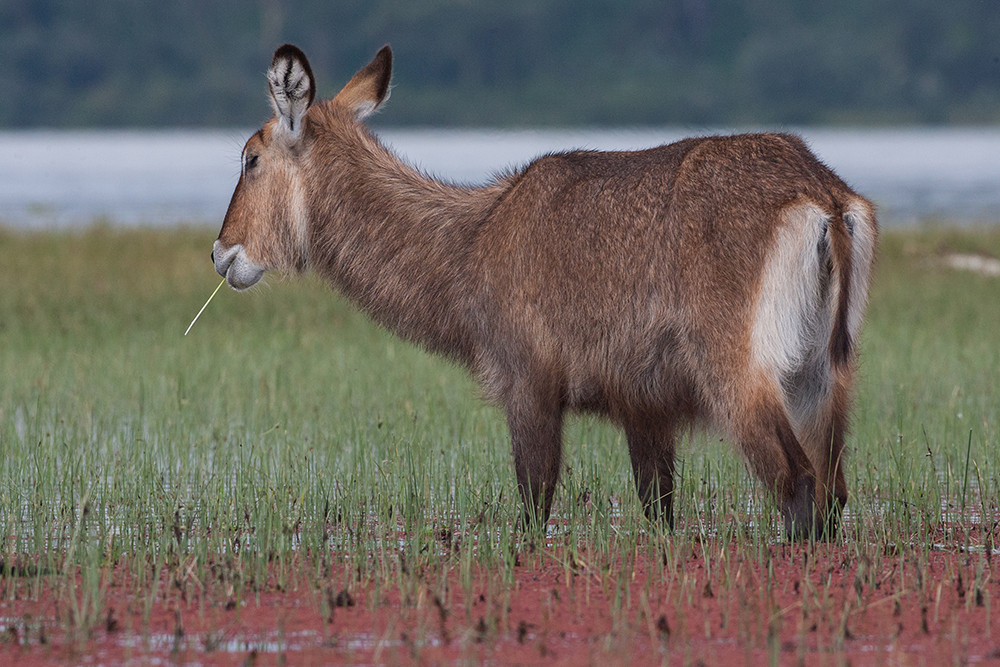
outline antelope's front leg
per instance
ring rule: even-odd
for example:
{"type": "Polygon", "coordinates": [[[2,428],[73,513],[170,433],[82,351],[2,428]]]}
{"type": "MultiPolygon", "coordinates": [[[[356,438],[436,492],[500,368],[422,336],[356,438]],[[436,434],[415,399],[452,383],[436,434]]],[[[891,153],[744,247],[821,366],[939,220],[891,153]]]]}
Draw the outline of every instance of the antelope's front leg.
{"type": "Polygon", "coordinates": [[[550,394],[537,391],[522,392],[507,402],[507,418],[512,444],[513,459],[518,488],[524,505],[523,524],[525,528],[535,530],[544,529],[550,514],[552,501],[560,470],[561,462],[563,408],[554,392],[550,394]]]}
{"type": "Polygon", "coordinates": [[[637,493],[645,514],[650,521],[663,520],[672,530],[673,526],[674,455],[675,449],[673,431],[669,425],[648,421],[636,421],[626,426],[626,434],[637,493]]]}

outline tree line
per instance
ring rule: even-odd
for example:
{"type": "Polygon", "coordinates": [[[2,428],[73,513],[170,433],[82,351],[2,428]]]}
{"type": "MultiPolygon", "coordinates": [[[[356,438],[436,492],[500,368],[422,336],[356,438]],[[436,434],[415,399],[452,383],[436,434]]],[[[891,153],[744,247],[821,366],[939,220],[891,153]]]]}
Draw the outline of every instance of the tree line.
{"type": "Polygon", "coordinates": [[[394,100],[380,120],[386,124],[445,126],[669,125],[721,126],[803,124],[990,124],[1000,122],[1000,4],[994,0],[869,0],[863,3],[817,3],[806,0],[632,0],[507,0],[501,4],[464,0],[246,0],[175,0],[166,4],[125,0],[2,0],[0,10],[0,127],[81,127],[254,126],[269,115],[263,75],[275,47],[286,41],[300,45],[312,60],[321,95],[330,96],[386,42],[395,51],[394,100]]]}

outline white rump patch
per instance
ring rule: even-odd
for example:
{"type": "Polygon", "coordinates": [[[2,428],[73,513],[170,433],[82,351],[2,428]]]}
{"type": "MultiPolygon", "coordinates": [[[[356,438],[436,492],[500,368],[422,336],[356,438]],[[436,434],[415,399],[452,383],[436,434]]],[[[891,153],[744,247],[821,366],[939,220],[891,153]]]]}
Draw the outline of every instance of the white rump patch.
{"type": "Polygon", "coordinates": [[[760,366],[781,378],[797,371],[808,358],[819,352],[825,358],[832,324],[832,293],[822,299],[821,268],[818,246],[823,240],[831,216],[814,204],[798,204],[786,209],[783,214],[784,224],[778,229],[774,243],[767,258],[754,318],[752,334],[752,351],[760,366]]]}

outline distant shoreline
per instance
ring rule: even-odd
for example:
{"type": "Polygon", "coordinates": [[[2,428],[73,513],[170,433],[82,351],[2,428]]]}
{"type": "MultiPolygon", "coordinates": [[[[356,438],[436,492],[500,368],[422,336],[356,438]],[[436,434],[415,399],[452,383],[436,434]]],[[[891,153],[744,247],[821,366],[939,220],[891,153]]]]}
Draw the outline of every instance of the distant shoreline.
{"type": "MultiPolygon", "coordinates": [[[[239,171],[238,155],[249,128],[222,130],[46,130],[0,131],[0,226],[21,229],[64,229],[100,224],[126,226],[219,225],[239,171]]],[[[803,136],[817,154],[856,189],[876,202],[883,225],[894,227],[949,226],[992,226],[1000,222],[1000,128],[903,128],[786,128],[803,136]]],[[[529,130],[377,128],[377,135],[417,167],[448,180],[470,184],[485,182],[504,170],[517,167],[544,153],[579,148],[622,150],[650,147],[689,136],[733,132],[731,129],[658,128],[550,129],[529,130]]]]}

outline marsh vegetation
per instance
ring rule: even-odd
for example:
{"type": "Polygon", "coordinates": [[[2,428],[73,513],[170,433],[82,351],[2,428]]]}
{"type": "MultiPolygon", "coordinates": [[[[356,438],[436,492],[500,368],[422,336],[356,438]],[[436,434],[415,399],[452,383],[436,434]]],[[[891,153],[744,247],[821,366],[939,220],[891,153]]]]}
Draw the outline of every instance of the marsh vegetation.
{"type": "Polygon", "coordinates": [[[387,335],[313,279],[291,281],[273,277],[247,295],[221,291],[186,338],[184,329],[217,282],[208,260],[211,232],[92,229],[73,233],[0,233],[0,620],[6,650],[62,651],[110,641],[117,651],[354,651],[379,661],[394,655],[480,657],[519,647],[532,655],[595,656],[627,646],[639,657],[684,661],[727,654],[769,656],[904,650],[973,657],[990,655],[1000,506],[1000,402],[995,391],[1000,377],[1000,283],[994,275],[950,267],[949,256],[1000,257],[1000,231],[887,232],[881,245],[867,324],[846,471],[851,493],[842,534],[834,544],[786,545],[768,499],[727,444],[707,435],[692,435],[681,446],[674,534],[646,523],[634,493],[623,435],[590,418],[569,421],[564,469],[545,539],[525,542],[512,528],[520,508],[502,414],[479,399],[465,372],[387,335]],[[278,609],[260,631],[248,619],[262,606],[278,609]]]}

